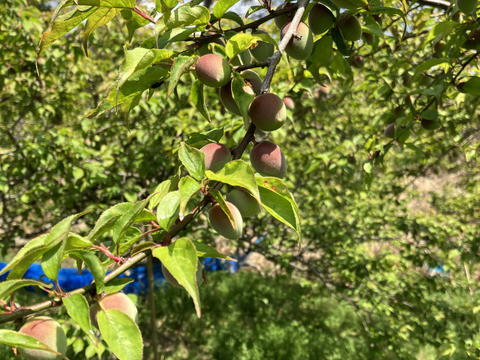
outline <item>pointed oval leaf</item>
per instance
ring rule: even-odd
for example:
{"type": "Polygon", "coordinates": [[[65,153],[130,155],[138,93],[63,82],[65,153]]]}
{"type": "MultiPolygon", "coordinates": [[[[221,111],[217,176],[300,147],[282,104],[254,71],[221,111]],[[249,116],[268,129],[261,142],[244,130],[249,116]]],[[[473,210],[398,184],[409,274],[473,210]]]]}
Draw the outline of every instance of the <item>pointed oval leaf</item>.
{"type": "Polygon", "coordinates": [[[0,330],[0,343],[10,346],[20,347],[23,348],[36,349],[48,351],[53,353],[60,354],[55,351],[37,339],[29,335],[23,334],[15,331],[9,330],[0,330]]]}
{"type": "Polygon", "coordinates": [[[192,177],[198,180],[202,180],[205,175],[205,156],[203,152],[186,144],[187,143],[182,142],[178,152],[179,158],[185,167],[192,177]]]}
{"type": "Polygon", "coordinates": [[[151,210],[155,208],[163,197],[164,196],[169,192],[176,190],[179,180],[178,174],[164,181],[157,186],[153,192],[153,196],[150,200],[148,207],[151,210]]]}
{"type": "Polygon", "coordinates": [[[18,279],[14,280],[7,280],[0,283],[0,300],[8,298],[10,294],[19,289],[28,286],[36,286],[42,288],[52,288],[51,284],[48,284],[33,280],[18,279]]]}
{"type": "Polygon", "coordinates": [[[157,247],[152,252],[153,256],[160,260],[165,267],[183,288],[184,287],[193,300],[198,318],[201,316],[201,309],[199,293],[196,279],[196,275],[198,263],[197,251],[193,243],[187,238],[178,239],[167,247],[157,247]]]}
{"type": "Polygon", "coordinates": [[[188,203],[201,189],[202,185],[188,175],[180,180],[179,185],[180,203],[179,216],[180,220],[183,220],[186,207],[188,203]]]}
{"type": "Polygon", "coordinates": [[[114,309],[100,310],[97,317],[100,332],[103,338],[117,358],[120,360],[141,360],[143,356],[143,340],[139,328],[129,316],[118,310],[114,309]]]}
{"type": "Polygon", "coordinates": [[[204,86],[198,79],[193,82],[190,94],[191,100],[194,105],[196,108],[205,119],[209,122],[211,121],[205,102],[204,97],[203,88],[204,90],[204,86]]]}
{"type": "Polygon", "coordinates": [[[242,160],[235,160],[228,163],[219,171],[215,173],[209,170],[205,172],[206,176],[211,180],[217,181],[234,186],[239,186],[249,191],[252,196],[260,202],[260,196],[253,170],[249,164],[242,160]]]}
{"type": "Polygon", "coordinates": [[[78,251],[73,251],[68,254],[71,256],[84,262],[91,272],[95,282],[97,294],[102,294],[105,290],[104,280],[106,273],[106,271],[99,258],[94,254],[90,252],[86,251],[76,250],[78,251]]]}
{"type": "Polygon", "coordinates": [[[66,308],[67,312],[72,319],[76,322],[92,342],[96,344],[98,341],[94,335],[94,331],[92,327],[90,316],[89,307],[88,303],[84,296],[78,293],[70,295],[69,297],[63,297],[62,301],[66,308]]]}
{"type": "Polygon", "coordinates": [[[223,259],[231,261],[237,262],[237,260],[230,257],[222,254],[212,247],[206,244],[198,242],[199,241],[193,241],[193,243],[196,249],[198,258],[199,257],[209,257],[223,259]]]}
{"type": "Polygon", "coordinates": [[[275,218],[295,230],[300,240],[301,237],[300,215],[299,212],[298,207],[291,193],[281,179],[273,177],[260,177],[256,179],[258,186],[263,207],[275,218]]]}
{"type": "Polygon", "coordinates": [[[195,64],[196,60],[196,57],[181,56],[176,57],[172,66],[168,88],[167,94],[167,98],[169,97],[175,88],[179,81],[181,76],[190,70],[191,66],[195,64]]]}
{"type": "Polygon", "coordinates": [[[157,208],[157,222],[164,230],[168,231],[174,223],[179,216],[180,200],[180,196],[179,191],[173,191],[164,196],[160,202],[157,208]]]}

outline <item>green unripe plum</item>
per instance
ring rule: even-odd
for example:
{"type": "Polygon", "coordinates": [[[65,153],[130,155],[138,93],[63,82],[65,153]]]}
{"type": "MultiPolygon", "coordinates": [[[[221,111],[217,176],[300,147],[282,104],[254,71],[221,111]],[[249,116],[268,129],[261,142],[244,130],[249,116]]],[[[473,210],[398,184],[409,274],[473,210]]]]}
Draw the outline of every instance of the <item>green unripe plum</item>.
{"type": "Polygon", "coordinates": [[[292,8],[292,13],[288,12],[279,16],[274,18],[275,25],[280,29],[282,29],[288,22],[292,21],[294,15],[293,10],[295,6],[295,4],[288,2],[283,4],[282,4],[275,10],[278,11],[287,8],[292,8]]]}
{"type": "MultiPolygon", "coordinates": [[[[270,43],[268,43],[264,41],[258,41],[255,47],[249,49],[254,58],[258,61],[264,61],[266,60],[273,55],[274,51],[274,45],[270,43]]],[[[253,34],[266,34],[266,32],[261,30],[257,30],[253,32],[251,33],[253,34]]]]}
{"type": "Polygon", "coordinates": [[[226,84],[230,79],[231,72],[231,68],[226,59],[221,56],[217,54],[207,54],[200,57],[197,62],[195,68],[196,73],[199,80],[205,85],[212,87],[220,87],[226,84]]]}
{"type": "Polygon", "coordinates": [[[457,0],[456,2],[458,7],[464,14],[469,15],[473,13],[476,9],[478,4],[478,0],[457,0]]]}
{"type": "Polygon", "coordinates": [[[315,4],[310,11],[308,19],[309,23],[309,27],[314,34],[321,34],[325,32],[330,29],[333,25],[335,21],[335,17],[331,11],[325,6],[321,4],[315,4]]]}
{"type": "Polygon", "coordinates": [[[360,39],[362,35],[362,31],[360,23],[357,17],[353,15],[342,14],[338,22],[338,27],[345,41],[356,41],[360,39]]]}
{"type": "MultiPolygon", "coordinates": [[[[162,273],[164,276],[166,281],[175,287],[183,288],[182,287],[178,282],[163,264],[162,263],[161,268],[162,273]]],[[[197,285],[201,285],[203,282],[203,266],[202,264],[199,260],[197,264],[196,281],[197,285]]]]}
{"type": "Polygon", "coordinates": [[[257,172],[264,176],[271,176],[281,178],[285,177],[286,173],[286,163],[284,155],[279,146],[269,141],[262,141],[255,146],[250,153],[250,160],[252,165],[257,172]]]}
{"type": "Polygon", "coordinates": [[[246,218],[254,216],[260,211],[260,207],[258,201],[251,195],[246,191],[240,188],[234,188],[231,192],[227,194],[227,200],[237,207],[241,214],[243,218],[246,218]]]}
{"type": "Polygon", "coordinates": [[[293,110],[295,108],[295,104],[292,98],[290,97],[285,97],[284,96],[283,101],[285,105],[288,109],[293,110]]]}
{"type": "Polygon", "coordinates": [[[218,233],[228,239],[235,240],[239,239],[242,233],[243,227],[243,220],[240,212],[236,206],[231,203],[227,201],[226,203],[229,209],[233,216],[234,222],[234,226],[230,221],[227,215],[220,206],[219,204],[214,205],[211,209],[209,213],[209,219],[212,226],[218,233]]]}
{"type": "MultiPolygon", "coordinates": [[[[259,75],[255,71],[251,70],[246,70],[240,73],[244,79],[245,83],[243,90],[247,93],[251,95],[258,95],[260,92],[262,81],[259,75]]],[[[227,110],[237,115],[242,116],[239,108],[233,97],[232,90],[232,80],[229,83],[221,87],[219,93],[221,102],[227,110]]]]}
{"type": "Polygon", "coordinates": [[[252,122],[257,128],[263,131],[274,131],[281,127],[287,118],[286,107],[281,98],[274,94],[270,93],[258,95],[252,102],[249,109],[249,115],[252,122]]]}
{"type": "Polygon", "coordinates": [[[137,321],[137,315],[138,311],[134,303],[126,294],[119,292],[113,293],[107,295],[91,306],[90,311],[90,316],[92,323],[95,327],[98,327],[97,318],[98,313],[103,309],[104,310],[114,309],[122,312],[127,315],[135,322],[137,321]]]}
{"type": "Polygon", "coordinates": [[[231,60],[231,64],[234,66],[239,66],[249,64],[251,63],[251,55],[249,50],[244,50],[237,55],[231,60]]]}
{"type": "Polygon", "coordinates": [[[211,143],[206,145],[200,149],[205,155],[205,166],[206,170],[210,170],[214,172],[218,172],[220,170],[224,167],[226,163],[230,162],[232,160],[232,156],[230,151],[225,145],[216,143],[211,143]]]}
{"type": "MultiPolygon", "coordinates": [[[[295,33],[285,48],[285,52],[291,57],[298,60],[304,60],[308,58],[312,52],[313,48],[313,37],[312,33],[309,28],[304,22],[300,22],[295,33]]],[[[290,28],[291,22],[288,22],[283,28],[281,32],[281,39],[285,36],[289,28],[290,28]]]]}
{"type": "Polygon", "coordinates": [[[385,128],[384,132],[384,136],[390,138],[395,138],[395,123],[391,123],[385,128]]]}
{"type": "Polygon", "coordinates": [[[45,316],[38,317],[34,317],[23,325],[19,331],[20,333],[32,336],[48,346],[49,347],[62,355],[58,355],[49,351],[34,349],[18,348],[18,353],[23,359],[30,360],[58,360],[63,358],[67,351],[67,339],[64,331],[59,323],[53,319],[45,316]]]}

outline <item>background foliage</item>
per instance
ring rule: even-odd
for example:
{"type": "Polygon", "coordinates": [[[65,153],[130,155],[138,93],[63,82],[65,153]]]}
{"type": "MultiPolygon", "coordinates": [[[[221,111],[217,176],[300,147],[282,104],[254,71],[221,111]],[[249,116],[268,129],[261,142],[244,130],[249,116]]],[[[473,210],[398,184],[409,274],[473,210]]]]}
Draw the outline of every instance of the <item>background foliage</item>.
{"type": "MultiPolygon", "coordinates": [[[[302,359],[307,358],[397,358],[401,359],[476,358],[480,355],[478,316],[478,257],[480,233],[479,143],[478,88],[462,85],[477,76],[477,52],[464,44],[478,24],[476,18],[457,13],[457,8],[427,1],[402,3],[388,0],[384,5],[401,11],[405,17],[394,11],[381,11],[380,21],[363,9],[359,14],[365,31],[376,35],[373,45],[360,40],[347,57],[337,43],[331,53],[317,50],[305,63],[284,57],[273,80],[272,92],[292,97],[296,106],[289,114],[289,123],[270,137],[285,151],[288,165],[287,184],[296,198],[302,217],[302,245],[299,251],[295,234],[264,213],[248,222],[243,238],[228,248],[238,254],[261,253],[277,267],[268,275],[242,273],[232,276],[215,273],[201,289],[204,317],[197,319],[187,295],[173,288],[157,293],[158,331],[166,358],[302,359]],[[384,128],[395,121],[396,141],[383,136],[384,128]],[[436,130],[422,128],[421,119],[435,121],[436,130]]],[[[148,91],[128,116],[111,110],[89,119],[86,115],[100,104],[122,65],[125,47],[147,46],[153,30],[149,27],[138,30],[133,38],[120,17],[114,19],[90,36],[89,57],[83,55],[81,26],[52,44],[39,58],[40,79],[35,72],[35,50],[53,12],[49,5],[32,1],[9,1],[0,11],[1,72],[0,77],[0,200],[2,251],[10,257],[14,245],[48,230],[62,218],[89,208],[93,210],[77,224],[86,234],[104,209],[120,202],[142,200],[162,181],[175,174],[179,164],[175,151],[183,140],[195,144],[195,134],[223,128],[223,142],[232,147],[244,136],[243,122],[222,108],[215,90],[205,89],[211,124],[193,107],[189,96],[194,77],[190,72],[182,77],[169,98],[165,84],[148,91]]],[[[192,239],[215,240],[203,216],[189,227],[192,239]]],[[[82,333],[66,320],[70,337],[82,339],[82,333]]],[[[278,41],[278,31],[270,21],[263,26],[278,41]]],[[[149,317],[141,299],[141,330],[149,317]]],[[[76,345],[81,359],[87,346],[76,345]]],[[[183,50],[183,42],[171,47],[183,50]]]]}

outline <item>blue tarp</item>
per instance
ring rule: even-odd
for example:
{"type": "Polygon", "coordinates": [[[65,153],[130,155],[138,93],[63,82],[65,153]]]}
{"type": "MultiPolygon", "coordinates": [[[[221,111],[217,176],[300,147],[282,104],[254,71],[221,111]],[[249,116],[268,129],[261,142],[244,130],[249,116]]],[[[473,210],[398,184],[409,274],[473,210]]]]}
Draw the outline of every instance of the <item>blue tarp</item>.
{"type": "MultiPolygon", "coordinates": [[[[85,286],[89,284],[93,281],[93,277],[91,273],[88,269],[83,269],[80,276],[76,268],[62,268],[59,273],[58,280],[59,284],[63,291],[68,292],[85,286]]],[[[124,288],[124,292],[138,294],[147,293],[148,289],[147,270],[146,266],[139,266],[130,269],[125,273],[120,276],[130,278],[135,280],[124,288]]],[[[214,258],[205,258],[202,263],[204,267],[205,271],[229,270],[236,269],[236,262],[226,261],[214,258]]],[[[24,279],[31,279],[45,282],[54,283],[45,276],[40,264],[32,264],[24,275],[24,279]]],[[[161,264],[157,262],[154,267],[155,286],[160,286],[165,280],[161,270],[161,264]]],[[[0,282],[6,280],[8,273],[0,276],[0,282]]],[[[8,264],[4,263],[0,263],[0,271],[8,264]]]]}

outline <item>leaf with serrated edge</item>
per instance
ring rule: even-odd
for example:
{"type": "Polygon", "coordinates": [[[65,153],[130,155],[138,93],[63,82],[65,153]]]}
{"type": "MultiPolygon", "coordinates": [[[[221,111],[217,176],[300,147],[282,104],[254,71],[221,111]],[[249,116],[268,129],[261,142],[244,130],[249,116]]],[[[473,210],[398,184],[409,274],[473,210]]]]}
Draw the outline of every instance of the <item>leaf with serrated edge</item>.
{"type": "Polygon", "coordinates": [[[32,349],[36,349],[48,351],[56,354],[60,354],[55,351],[42,342],[35,338],[29,335],[23,334],[16,331],[8,330],[0,330],[0,343],[13,347],[18,347],[32,349]]]}
{"type": "Polygon", "coordinates": [[[190,94],[191,100],[194,105],[196,108],[205,119],[209,122],[211,121],[204,99],[204,94],[203,92],[204,86],[198,79],[193,82],[190,94]]]}
{"type": "Polygon", "coordinates": [[[258,177],[256,179],[259,189],[263,207],[275,218],[295,230],[300,240],[301,236],[300,217],[298,207],[293,197],[282,180],[274,177],[258,177]]]}
{"type": "Polygon", "coordinates": [[[126,212],[118,219],[113,228],[113,239],[114,243],[118,245],[124,235],[130,226],[135,222],[135,218],[142,213],[142,212],[147,205],[152,195],[147,197],[147,198],[136,203],[126,212]]]}
{"type": "Polygon", "coordinates": [[[195,241],[193,241],[193,243],[196,249],[198,258],[199,257],[209,257],[223,259],[236,262],[238,261],[226,255],[220,254],[217,250],[206,244],[195,241]]]}
{"type": "Polygon", "coordinates": [[[156,207],[162,198],[169,192],[176,190],[179,181],[179,177],[176,175],[159,184],[152,193],[153,195],[149,202],[148,209],[152,210],[156,207]]]}
{"type": "Polygon", "coordinates": [[[175,88],[179,81],[181,76],[190,70],[191,66],[196,63],[196,58],[187,56],[178,56],[174,61],[171,71],[170,79],[169,83],[166,97],[168,98],[171,94],[175,88]]]}
{"type": "Polygon", "coordinates": [[[208,179],[221,182],[229,185],[241,187],[245,189],[256,199],[260,202],[260,196],[254,174],[252,169],[249,164],[242,160],[235,160],[226,164],[222,169],[215,173],[209,170],[206,170],[205,173],[208,179]]]}
{"type": "Polygon", "coordinates": [[[46,48],[52,44],[55,41],[70,31],[96,11],[97,9],[93,7],[83,6],[79,6],[70,12],[61,16],[56,19],[52,21],[47,31],[43,33],[42,38],[39,45],[38,52],[38,56],[41,56],[46,48]]]}
{"type": "Polygon", "coordinates": [[[160,202],[157,208],[157,222],[164,230],[168,231],[178,217],[179,213],[180,200],[180,196],[179,191],[174,191],[165,195],[160,202]]]}
{"type": "Polygon", "coordinates": [[[121,291],[125,286],[134,281],[134,279],[128,278],[122,277],[124,278],[117,278],[113,279],[106,284],[105,285],[105,294],[115,293],[121,291]]]}
{"type": "Polygon", "coordinates": [[[106,24],[116,16],[121,10],[116,8],[99,8],[92,14],[89,17],[84,31],[83,46],[85,53],[88,57],[88,40],[91,34],[98,28],[106,24]]]}
{"type": "Polygon", "coordinates": [[[208,23],[210,19],[210,12],[206,7],[197,5],[191,6],[188,4],[179,7],[174,10],[169,18],[165,23],[166,29],[170,29],[188,26],[189,25],[204,25],[208,23]]]}
{"type": "Polygon", "coordinates": [[[100,332],[103,338],[116,357],[120,360],[141,360],[143,356],[143,340],[139,328],[129,316],[118,310],[114,309],[100,310],[97,315],[97,319],[100,332]]]}
{"type": "Polygon", "coordinates": [[[21,288],[28,286],[36,286],[42,288],[51,288],[51,284],[47,284],[34,280],[17,279],[15,280],[7,280],[0,283],[0,300],[6,299],[11,294],[15,291],[21,288]]]}
{"type": "Polygon", "coordinates": [[[233,228],[237,227],[234,217],[223,196],[221,192],[217,190],[213,190],[215,191],[211,191],[211,194],[217,203],[221,208],[223,211],[227,216],[233,228]]]}
{"type": "Polygon", "coordinates": [[[179,158],[191,176],[197,180],[203,180],[205,173],[205,154],[201,151],[186,144],[187,143],[182,142],[178,152],[179,158]]]}
{"type": "Polygon", "coordinates": [[[92,241],[102,235],[106,232],[112,229],[115,223],[118,219],[123,214],[129,210],[135,204],[129,203],[122,203],[114,206],[106,210],[101,214],[94,227],[90,232],[88,236],[88,240],[92,241]]]}
{"type": "Polygon", "coordinates": [[[225,12],[239,1],[240,0],[219,0],[215,5],[213,9],[213,15],[218,19],[219,19],[223,16],[225,12]]]}
{"type": "Polygon", "coordinates": [[[197,315],[199,318],[201,315],[201,309],[199,293],[196,279],[196,275],[198,263],[197,251],[193,243],[187,238],[178,239],[167,247],[157,247],[152,251],[152,255],[161,261],[163,265],[177,281],[189,294],[192,298],[194,303],[197,315]]]}
{"type": "Polygon", "coordinates": [[[71,295],[67,297],[63,297],[62,301],[66,308],[68,315],[75,321],[94,344],[97,344],[98,340],[96,338],[93,334],[93,330],[91,322],[89,310],[89,306],[87,301],[83,295],[77,293],[71,295]]]}
{"type": "MultiPolygon", "coordinates": [[[[0,271],[0,275],[2,275],[10,270],[14,268],[18,269],[18,265],[24,258],[28,257],[32,257],[33,254],[39,254],[38,257],[39,257],[43,254],[42,250],[46,251],[45,242],[47,234],[42,234],[29,242],[22,248],[19,251],[9,263],[0,271]]],[[[31,263],[37,259],[38,258],[34,258],[31,263]]],[[[24,274],[22,273],[20,277],[24,274]]]]}
{"type": "Polygon", "coordinates": [[[179,219],[183,221],[185,209],[190,199],[194,197],[198,192],[201,189],[202,185],[188,175],[180,180],[179,185],[180,202],[179,219]]]}
{"type": "Polygon", "coordinates": [[[94,279],[96,287],[97,294],[103,293],[105,289],[104,280],[106,271],[99,258],[94,254],[90,252],[77,250],[78,251],[73,251],[68,254],[82,260],[89,269],[94,279]]]}

